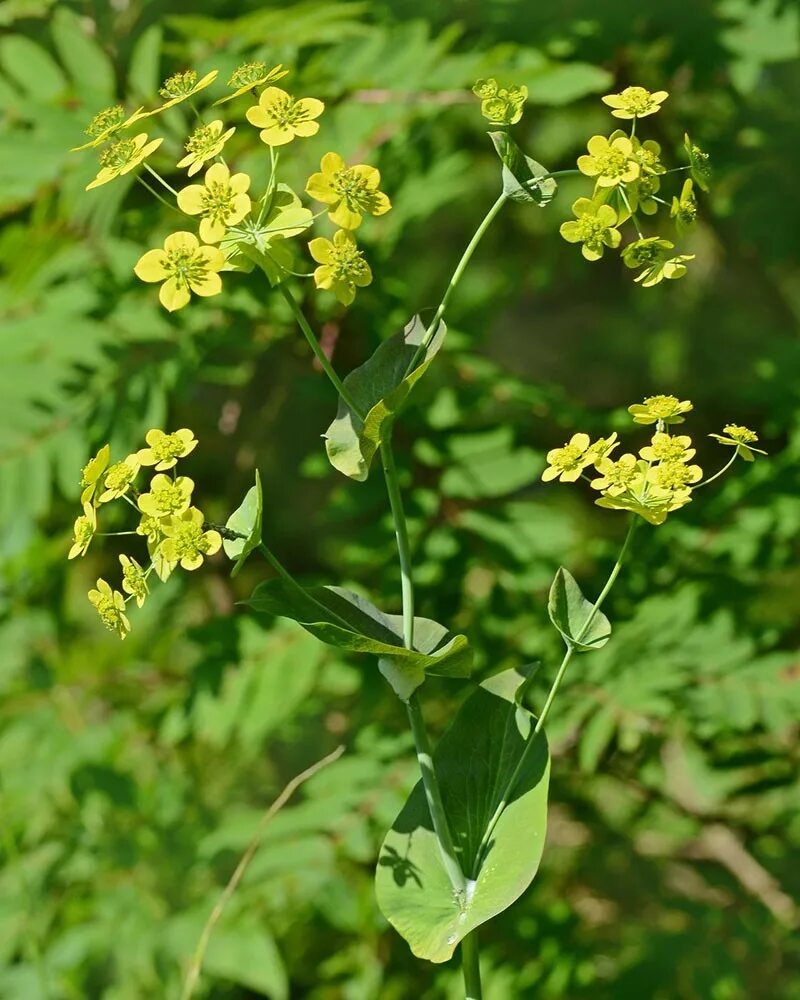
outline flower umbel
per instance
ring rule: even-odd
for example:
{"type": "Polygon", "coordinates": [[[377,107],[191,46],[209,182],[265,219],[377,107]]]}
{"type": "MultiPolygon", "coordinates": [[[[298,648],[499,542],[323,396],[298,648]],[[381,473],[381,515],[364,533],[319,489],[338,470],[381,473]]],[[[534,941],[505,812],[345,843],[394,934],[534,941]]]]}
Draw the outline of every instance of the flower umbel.
{"type": "Polygon", "coordinates": [[[190,478],[181,476],[173,479],[163,474],[157,474],[151,481],[149,492],[141,494],[138,499],[138,507],[143,514],[161,518],[181,514],[189,508],[194,487],[194,483],[190,478]]]}
{"type": "Polygon", "coordinates": [[[90,148],[94,148],[104,143],[121,130],[148,116],[141,107],[129,116],[122,105],[116,105],[102,110],[94,116],[84,131],[90,137],[89,141],[71,149],[70,151],[80,151],[90,148]]]}
{"type": "Polygon", "coordinates": [[[720,443],[737,448],[737,454],[747,461],[754,461],[754,453],[765,455],[768,453],[762,449],[754,447],[754,443],[759,440],[758,435],[748,428],[740,425],[726,424],[723,429],[723,434],[713,433],[709,435],[720,443]]]}
{"type": "Polygon", "coordinates": [[[577,162],[579,170],[585,175],[596,178],[596,182],[599,187],[614,187],[620,184],[634,181],[639,177],[640,167],[634,155],[633,143],[627,136],[618,135],[610,139],[596,134],[587,143],[588,153],[579,157],[577,162]]]}
{"type": "Polygon", "coordinates": [[[473,93],[481,99],[481,114],[494,125],[506,126],[515,124],[520,121],[528,95],[528,89],[524,85],[501,88],[494,78],[478,80],[473,87],[473,93]]]}
{"type": "Polygon", "coordinates": [[[673,196],[670,214],[674,219],[677,231],[682,235],[694,228],[697,218],[697,203],[693,188],[693,182],[692,178],[687,178],[684,183],[679,197],[673,196]]]}
{"type": "Polygon", "coordinates": [[[256,87],[274,82],[288,75],[289,70],[284,70],[280,64],[269,69],[264,61],[251,61],[240,65],[233,73],[228,81],[228,86],[234,88],[234,92],[214,102],[214,106],[220,105],[236,98],[256,87]]]}
{"type": "Polygon", "coordinates": [[[633,491],[641,482],[643,474],[634,455],[630,454],[624,454],[615,462],[608,458],[602,458],[595,464],[600,477],[592,480],[590,485],[594,488],[604,492],[610,496],[618,496],[629,490],[633,491]]]}
{"type": "Polygon", "coordinates": [[[132,138],[119,139],[103,151],[100,157],[101,168],[95,178],[86,187],[86,191],[103,185],[119,176],[126,174],[132,170],[156,150],[163,141],[161,137],[148,142],[148,137],[146,133],[141,133],[132,138]]]}
{"type": "Polygon", "coordinates": [[[602,257],[605,247],[617,248],[621,240],[621,234],[615,227],[618,221],[617,213],[610,205],[597,203],[587,198],[578,198],[571,208],[577,218],[573,221],[568,221],[562,224],[559,231],[564,239],[572,243],[582,242],[582,255],[588,260],[593,261],[602,257]]]}
{"type": "Polygon", "coordinates": [[[691,448],[692,441],[690,437],[686,435],[673,436],[663,432],[657,431],[651,439],[651,444],[640,449],[639,455],[648,462],[675,461],[687,462],[695,455],[695,449],[691,448]]]}
{"type": "Polygon", "coordinates": [[[657,490],[669,493],[681,493],[687,491],[691,486],[702,478],[702,468],[697,465],[688,465],[684,459],[668,459],[650,467],[647,474],[649,480],[657,490]]]}
{"type": "Polygon", "coordinates": [[[123,572],[122,589],[136,600],[137,607],[142,607],[149,592],[147,581],[147,574],[136,560],[121,553],[119,557],[123,572]]]}
{"type": "Polygon", "coordinates": [[[319,237],[309,241],[309,249],[312,257],[320,266],[314,270],[314,280],[317,288],[332,290],[339,301],[346,305],[351,304],[354,299],[357,287],[364,287],[370,284],[372,280],[371,270],[362,252],[357,246],[355,238],[349,231],[339,229],[336,233],[332,241],[319,237]]]}
{"type": "Polygon", "coordinates": [[[155,114],[165,110],[191,97],[214,82],[218,74],[218,70],[213,70],[198,80],[198,74],[194,69],[177,73],[165,80],[158,92],[165,102],[150,114],[155,114]]]}
{"type": "Polygon", "coordinates": [[[165,471],[175,466],[179,458],[185,457],[193,451],[198,443],[192,431],[187,428],[182,428],[172,433],[166,433],[159,429],[150,429],[145,436],[148,447],[140,450],[137,454],[140,464],[146,466],[154,466],[156,471],[165,471]]]}
{"type": "Polygon", "coordinates": [[[644,399],[643,403],[630,405],[627,410],[632,416],[635,423],[644,425],[659,423],[666,425],[681,423],[685,420],[683,415],[693,409],[693,404],[688,400],[680,401],[677,397],[670,395],[655,395],[644,399]]]}
{"type": "Polygon", "coordinates": [[[128,492],[140,469],[140,463],[138,457],[134,454],[111,466],[107,471],[104,478],[105,491],[99,496],[99,503],[104,503],[122,497],[128,492]]]}
{"type": "Polygon", "coordinates": [[[357,164],[348,168],[342,157],[333,151],[322,157],[321,170],[310,177],[306,186],[307,193],[313,198],[330,206],[329,219],[342,229],[353,230],[361,225],[363,214],[382,216],[392,208],[389,198],[379,190],[380,174],[376,168],[365,164],[357,164]]]}
{"type": "Polygon", "coordinates": [[[202,216],[199,228],[200,237],[206,244],[219,243],[225,236],[227,228],[237,224],[250,212],[252,204],[248,191],[250,184],[250,176],[244,173],[238,173],[231,176],[228,167],[221,163],[215,163],[207,171],[202,185],[190,185],[179,192],[177,199],[179,208],[188,214],[202,216]]]}
{"type": "Polygon", "coordinates": [[[160,547],[164,559],[172,565],[179,563],[185,570],[194,570],[201,566],[205,556],[212,555],[218,551],[222,543],[221,535],[214,529],[204,530],[204,517],[199,509],[191,507],[178,516],[167,518],[163,527],[165,538],[160,547]]]}
{"type": "Polygon", "coordinates": [[[225,256],[217,247],[200,244],[197,238],[190,232],[181,231],[171,235],[165,240],[163,250],[156,249],[146,252],[135,265],[134,272],[142,280],[149,283],[163,282],[159,294],[162,305],[169,311],[180,309],[190,301],[190,291],[204,298],[221,293],[222,285],[218,272],[222,270],[226,262],[225,256]]]}
{"type": "Polygon", "coordinates": [[[247,110],[246,115],[249,122],[260,129],[260,137],[268,146],[280,146],[290,142],[297,137],[309,137],[315,135],[319,129],[319,123],[315,120],[324,112],[324,103],[316,98],[301,98],[296,100],[286,92],[276,87],[268,87],[261,93],[258,103],[247,110]]]}
{"type": "Polygon", "coordinates": [[[542,474],[542,480],[548,482],[557,478],[563,482],[573,482],[577,480],[585,468],[593,463],[594,459],[589,436],[584,433],[576,433],[564,446],[552,450],[547,453],[548,466],[542,474]]]}
{"type": "Polygon", "coordinates": [[[130,623],[125,614],[125,599],[119,591],[113,590],[105,580],[101,578],[96,583],[97,589],[90,590],[88,596],[90,601],[97,611],[103,623],[109,630],[117,632],[123,640],[130,631],[130,623]]]}
{"type": "Polygon", "coordinates": [[[706,192],[710,191],[711,169],[709,155],[693,142],[686,133],[684,139],[684,145],[689,161],[689,168],[691,177],[702,191],[706,192]]]}
{"type": "Polygon", "coordinates": [[[231,127],[223,132],[224,126],[222,120],[215,120],[209,124],[198,127],[190,136],[185,145],[188,154],[177,163],[177,167],[188,167],[188,175],[193,176],[200,170],[205,162],[220,154],[225,144],[235,131],[235,127],[231,127]]]}
{"type": "Polygon", "coordinates": [[[73,544],[68,553],[68,559],[72,559],[85,554],[95,534],[97,528],[96,509],[87,501],[83,506],[84,513],[77,518],[74,525],[74,533],[73,544]]]}
{"type": "Polygon", "coordinates": [[[667,91],[657,91],[652,93],[640,86],[629,86],[619,93],[604,96],[602,100],[605,104],[613,109],[611,113],[615,117],[621,119],[633,119],[646,117],[659,111],[661,105],[669,95],[667,91]]]}
{"type": "Polygon", "coordinates": [[[110,444],[105,444],[98,452],[82,469],[80,484],[82,490],[80,498],[82,504],[93,499],[101,476],[108,465],[110,454],[110,444]]]}

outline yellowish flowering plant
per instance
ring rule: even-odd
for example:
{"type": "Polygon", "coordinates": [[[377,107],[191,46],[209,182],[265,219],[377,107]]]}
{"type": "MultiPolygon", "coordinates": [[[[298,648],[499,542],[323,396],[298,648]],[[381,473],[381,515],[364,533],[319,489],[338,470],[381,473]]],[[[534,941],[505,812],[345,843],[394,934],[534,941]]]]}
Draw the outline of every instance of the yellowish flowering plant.
{"type": "Polygon", "coordinates": [[[325,105],[318,97],[296,97],[275,85],[288,71],[257,60],[239,66],[213,108],[250,94],[245,126],[238,131],[202,104],[218,74],[184,70],[164,81],[160,106],[128,114],[120,104],[99,114],[87,129],[91,145],[101,150],[101,170],[91,188],[143,165],[137,180],[180,213],[187,221],[137,260],[133,273],[145,283],[159,283],[159,301],[171,313],[223,291],[223,282],[254,273],[281,295],[338,397],[338,408],[324,436],[326,456],[338,473],[361,483],[377,465],[384,475],[398,550],[402,615],[389,614],[343,587],[307,587],[292,576],[262,539],[263,497],[260,476],[224,525],[210,522],[198,505],[194,480],[180,466],[194,454],[198,442],[190,428],[149,428],[142,446],[113,462],[107,444],[81,470],[80,504],[67,557],[85,556],[94,538],[108,533],[132,538],[140,551],[121,554],[119,590],[101,577],[88,595],[104,625],[124,639],[131,629],[126,607],[146,604],[155,580],[198,569],[222,549],[235,574],[255,551],[264,557],[272,575],[258,586],[247,603],[256,611],[287,617],[339,651],[374,655],[379,670],[406,707],[422,777],[382,847],[375,877],[379,907],[419,957],[445,963],[460,945],[467,998],[481,998],[477,929],[514,901],[535,876],[544,842],[550,760],[544,728],[570,660],[607,644],[612,626],[601,609],[642,521],[659,526],[739,459],[755,459],[757,434],[733,423],[713,438],[734,451],[726,465],[705,480],[692,437],[672,430],[694,409],[689,399],[655,394],[628,408],[645,440],[625,447],[615,433],[595,438],[581,430],[547,453],[543,482],[586,483],[597,507],[629,514],[627,536],[607,582],[594,603],[586,599],[569,571],[559,568],[549,593],[548,613],[566,648],[547,695],[535,714],[528,707],[530,673],[507,669],[489,678],[468,697],[434,755],[425,727],[419,692],[428,675],[466,679],[473,665],[469,639],[434,621],[415,616],[413,556],[392,443],[393,429],[417,382],[426,375],[447,335],[446,310],[483,236],[509,202],[545,207],[557,197],[560,176],[590,178],[591,190],[576,200],[559,233],[591,262],[617,250],[641,287],[651,287],[682,276],[693,255],[677,248],[670,231],[644,231],[644,220],[688,233],[698,218],[695,189],[708,190],[708,156],[686,137],[687,165],[670,169],[662,146],[636,129],[662,109],[668,93],[632,86],[602,98],[614,118],[630,125],[589,137],[576,168],[552,171],[524,153],[511,132],[523,117],[529,89],[524,81],[502,87],[493,77],[473,86],[500,166],[501,190],[463,252],[438,305],[424,321],[417,315],[344,379],[339,376],[292,289],[298,280],[336,299],[328,304],[340,314],[373,279],[361,237],[393,207],[377,168],[350,151],[325,153],[312,176],[297,183],[290,171],[301,140],[318,134],[325,105]],[[166,111],[186,101],[200,122],[185,142],[186,156],[157,165],[166,172],[205,170],[201,183],[170,182],[146,158],[159,152],[163,138],[129,133],[142,118],[166,111]],[[111,503],[136,517],[130,531],[98,531],[111,503]],[[301,239],[315,265],[297,263],[301,239]],[[670,174],[689,171],[673,195],[670,174]],[[302,196],[324,207],[313,213],[302,196]]]}

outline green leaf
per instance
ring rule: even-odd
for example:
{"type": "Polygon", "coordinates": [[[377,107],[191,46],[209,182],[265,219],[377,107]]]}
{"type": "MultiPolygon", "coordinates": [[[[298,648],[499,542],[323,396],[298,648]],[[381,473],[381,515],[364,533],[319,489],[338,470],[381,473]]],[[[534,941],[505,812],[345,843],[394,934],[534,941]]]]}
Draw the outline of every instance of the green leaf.
{"type": "Polygon", "coordinates": [[[423,340],[426,329],[418,315],[400,332],[381,344],[369,359],[345,378],[343,383],[364,416],[363,421],[344,401],[340,400],[337,416],[326,431],[326,450],[331,464],[346,476],[358,481],[366,481],[371,462],[381,442],[382,436],[405,401],[416,382],[423,376],[442,344],[446,333],[446,325],[440,322],[428,345],[421,353],[413,370],[408,371],[423,340]]]}
{"type": "Polygon", "coordinates": [[[230,515],[225,527],[247,537],[223,540],[223,547],[226,554],[235,564],[231,572],[231,577],[236,576],[249,555],[261,544],[262,536],[263,495],[259,471],[255,470],[255,485],[249,489],[240,506],[230,515]]]}
{"type": "Polygon", "coordinates": [[[80,18],[72,11],[62,6],[56,9],[52,17],[51,32],[54,44],[60,58],[72,78],[76,91],[82,95],[109,103],[113,98],[115,90],[115,80],[113,67],[110,59],[102,49],[82,28],[80,18]]]}
{"type": "Polygon", "coordinates": [[[572,647],[577,651],[589,651],[601,648],[607,643],[611,633],[611,626],[607,617],[599,610],[592,615],[593,604],[585,598],[573,576],[562,566],[557,572],[549,593],[548,612],[552,622],[562,635],[568,647],[572,647]],[[586,628],[591,615],[591,622],[586,628]]]}
{"type": "Polygon", "coordinates": [[[158,88],[160,80],[160,60],[163,35],[163,29],[158,25],[151,25],[140,36],[137,40],[130,57],[127,76],[129,88],[137,97],[150,100],[158,88]]]}
{"type": "Polygon", "coordinates": [[[550,758],[544,733],[538,734],[525,758],[515,788],[491,833],[488,850],[479,860],[479,847],[514,772],[521,760],[535,721],[530,712],[515,703],[515,694],[525,678],[512,669],[489,678],[468,698],[434,752],[434,764],[462,869],[470,876],[463,900],[456,897],[443,867],[422,783],[417,784],[381,846],[376,874],[377,899],[382,912],[409,944],[415,956],[434,962],[448,961],[458,943],[471,931],[507,908],[524,892],[536,874],[544,847],[550,758]]]}
{"type": "Polygon", "coordinates": [[[494,131],[488,133],[503,164],[502,176],[503,182],[503,191],[511,200],[528,203],[533,202],[542,207],[551,201],[557,190],[556,179],[538,180],[550,173],[546,168],[532,158],[525,156],[520,148],[506,131],[494,131]]]}
{"type": "Polygon", "coordinates": [[[255,610],[292,619],[323,642],[349,651],[375,654],[380,657],[379,667],[401,698],[406,698],[424,679],[426,673],[450,677],[468,677],[471,671],[472,651],[465,636],[452,634],[444,626],[425,618],[414,618],[414,650],[403,647],[402,616],[384,614],[368,600],[346,589],[329,586],[302,588],[282,579],[274,579],[259,585],[247,603],[255,610]]]}
{"type": "Polygon", "coordinates": [[[31,40],[21,35],[10,35],[0,41],[0,65],[26,95],[37,101],[49,102],[62,95],[67,88],[67,82],[61,69],[45,49],[31,40]]]}

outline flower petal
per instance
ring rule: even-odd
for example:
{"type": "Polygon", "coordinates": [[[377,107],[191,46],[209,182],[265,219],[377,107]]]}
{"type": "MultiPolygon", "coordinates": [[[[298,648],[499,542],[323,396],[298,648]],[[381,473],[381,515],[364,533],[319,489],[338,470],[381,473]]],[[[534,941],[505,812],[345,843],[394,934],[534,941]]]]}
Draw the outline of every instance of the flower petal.
{"type": "Polygon", "coordinates": [[[143,281],[148,283],[162,281],[167,278],[169,273],[164,266],[167,256],[163,249],[154,249],[145,253],[138,261],[134,267],[134,273],[143,281]]]}
{"type": "Polygon", "coordinates": [[[184,212],[191,215],[196,215],[202,213],[203,209],[203,197],[205,189],[202,185],[194,184],[186,187],[179,191],[177,197],[177,203],[179,208],[184,212]]]}
{"type": "MultiPolygon", "coordinates": [[[[169,278],[162,285],[159,292],[159,298],[163,306],[170,312],[176,311],[186,305],[190,299],[190,294],[188,288],[184,285],[179,285],[174,278],[169,278]]],[[[154,510],[147,510],[140,505],[140,508],[146,513],[154,513],[154,510]]]]}
{"type": "Polygon", "coordinates": [[[194,281],[190,280],[190,286],[192,291],[199,296],[206,297],[218,294],[222,291],[222,282],[218,273],[213,272],[206,275],[198,281],[194,281]]]}
{"type": "Polygon", "coordinates": [[[177,231],[166,238],[164,244],[164,250],[168,252],[180,250],[196,250],[199,246],[199,242],[197,238],[193,233],[186,231],[177,231]]]}
{"type": "Polygon", "coordinates": [[[322,237],[318,237],[311,240],[308,245],[310,253],[313,259],[321,264],[326,264],[330,262],[332,255],[333,247],[329,240],[322,237]]]}

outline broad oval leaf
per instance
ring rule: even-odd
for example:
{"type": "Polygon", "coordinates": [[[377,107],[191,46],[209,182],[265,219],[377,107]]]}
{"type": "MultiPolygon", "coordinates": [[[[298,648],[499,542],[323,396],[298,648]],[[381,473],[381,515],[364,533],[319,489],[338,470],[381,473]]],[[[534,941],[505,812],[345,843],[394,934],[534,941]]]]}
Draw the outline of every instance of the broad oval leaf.
{"type": "Polygon", "coordinates": [[[434,751],[434,764],[462,869],[470,876],[463,900],[456,896],[443,866],[421,780],[415,787],[381,846],[376,873],[376,892],[381,911],[409,944],[414,955],[436,963],[450,959],[458,943],[469,933],[507,908],[528,888],[538,869],[545,841],[550,756],[543,732],[533,738],[534,717],[514,700],[524,676],[511,669],[487,680],[469,697],[434,751]],[[491,834],[488,848],[480,859],[479,846],[521,759],[532,738],[515,786],[491,834]]]}
{"type": "Polygon", "coordinates": [[[532,158],[525,156],[514,140],[503,130],[488,133],[503,164],[502,176],[503,182],[503,191],[511,200],[528,203],[533,202],[542,207],[551,201],[557,190],[557,182],[549,176],[545,181],[539,179],[550,173],[546,168],[532,158]]]}
{"type": "Polygon", "coordinates": [[[593,612],[593,604],[584,597],[579,586],[569,571],[561,567],[557,572],[549,593],[548,610],[551,621],[562,635],[567,645],[578,651],[589,651],[601,648],[606,644],[611,634],[611,625],[607,617],[599,610],[593,612]]]}
{"type": "Polygon", "coordinates": [[[445,324],[440,322],[429,343],[421,352],[416,364],[411,368],[424,337],[426,329],[419,316],[415,316],[402,331],[382,343],[365,363],[351,372],[343,382],[364,417],[360,417],[341,399],[336,417],[325,433],[328,459],[334,467],[348,477],[358,481],[366,481],[371,462],[379,446],[387,425],[402,406],[414,385],[423,375],[443,343],[446,332],[445,324]]]}
{"type": "Polygon", "coordinates": [[[465,636],[452,634],[441,624],[426,618],[414,618],[414,650],[403,647],[402,616],[385,614],[365,598],[343,588],[328,586],[304,588],[282,579],[274,579],[259,585],[247,603],[252,609],[292,619],[323,642],[349,651],[371,653],[380,657],[380,668],[400,697],[405,699],[424,679],[426,673],[448,677],[469,677],[472,666],[472,650],[465,636]]]}
{"type": "Polygon", "coordinates": [[[235,564],[231,572],[231,578],[237,574],[248,557],[259,545],[262,539],[263,496],[260,475],[257,469],[255,475],[255,485],[248,490],[239,508],[230,515],[225,527],[246,537],[242,538],[224,539],[223,546],[225,553],[235,564]]]}

